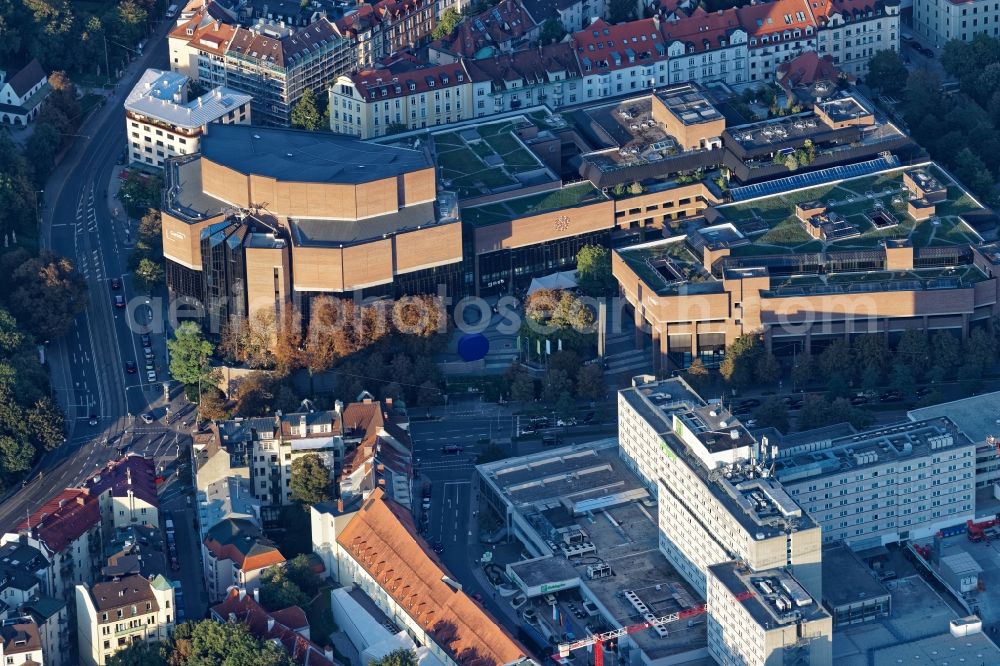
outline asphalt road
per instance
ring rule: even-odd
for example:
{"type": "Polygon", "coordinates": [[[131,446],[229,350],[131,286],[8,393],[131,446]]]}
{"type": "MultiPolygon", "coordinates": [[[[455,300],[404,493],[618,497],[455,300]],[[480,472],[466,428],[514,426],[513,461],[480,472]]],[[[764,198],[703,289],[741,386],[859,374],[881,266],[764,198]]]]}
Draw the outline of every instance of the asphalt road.
{"type": "MultiPolygon", "coordinates": [[[[75,330],[60,340],[45,341],[53,391],[66,413],[68,440],[40,462],[30,483],[4,499],[0,507],[0,528],[7,529],[29,511],[65,487],[74,485],[118,454],[117,445],[107,446],[105,441],[118,442],[129,432],[137,451],[145,451],[180,433],[162,434],[154,445],[155,433],[181,427],[179,420],[171,427],[161,422],[147,426],[135,418],[163,398],[163,384],[144,384],[139,374],[126,374],[125,361],[136,360],[141,372],[142,347],[139,332],[128,325],[127,316],[138,311],[143,318],[150,315],[145,299],[137,297],[127,270],[128,248],[124,246],[124,228],[113,220],[106,201],[109,182],[115,175],[117,158],[125,148],[124,98],[146,66],[167,67],[166,25],[161,25],[143,57],[133,63],[113,94],[78,130],[80,135],[48,182],[42,199],[41,246],[72,259],[87,283],[90,296],[88,308],[77,317],[75,330]],[[130,308],[116,309],[111,300],[116,292],[132,300],[130,308]],[[110,280],[115,277],[122,279],[122,290],[115,292],[110,289],[110,280]],[[98,416],[98,426],[88,425],[90,415],[98,416]]],[[[158,366],[165,366],[163,334],[153,337],[158,366]]]]}

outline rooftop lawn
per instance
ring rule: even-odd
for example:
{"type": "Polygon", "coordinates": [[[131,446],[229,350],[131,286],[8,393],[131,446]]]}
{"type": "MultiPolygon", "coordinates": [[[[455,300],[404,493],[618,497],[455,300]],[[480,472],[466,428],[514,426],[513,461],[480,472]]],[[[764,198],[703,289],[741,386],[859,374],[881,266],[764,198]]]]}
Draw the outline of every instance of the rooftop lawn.
{"type": "Polygon", "coordinates": [[[448,182],[450,187],[457,191],[460,198],[482,195],[493,189],[517,184],[516,175],[544,168],[537,158],[523,146],[512,132],[516,124],[525,122],[523,117],[487,125],[467,126],[460,129],[434,133],[433,137],[437,152],[440,177],[448,182]],[[499,163],[491,166],[486,161],[492,158],[499,163]],[[476,133],[477,137],[462,137],[470,132],[476,133]]]}
{"type": "Polygon", "coordinates": [[[574,207],[582,204],[605,199],[605,195],[589,183],[583,183],[528,196],[511,199],[475,207],[462,209],[462,218],[465,222],[478,226],[487,225],[558,209],[574,207]]]}
{"type": "Polygon", "coordinates": [[[626,248],[617,251],[620,256],[645,284],[657,289],[658,293],[663,293],[668,287],[666,279],[649,263],[658,259],[669,258],[677,269],[686,275],[689,283],[708,281],[713,279],[704,270],[699,260],[689,249],[683,239],[659,242],[641,247],[626,248]]]}
{"type": "Polygon", "coordinates": [[[915,247],[938,246],[974,243],[980,240],[975,232],[957,217],[962,213],[979,208],[972,198],[943,172],[932,165],[930,169],[933,175],[948,185],[948,200],[937,205],[937,220],[916,221],[907,214],[908,195],[903,185],[904,168],[843,181],[835,185],[824,185],[747,202],[723,206],[716,209],[728,221],[734,222],[739,227],[741,222],[760,220],[770,227],[768,231],[755,237],[752,245],[733,249],[732,255],[739,256],[788,252],[819,251],[823,243],[811,239],[795,215],[795,204],[816,199],[826,202],[830,211],[835,211],[860,230],[860,236],[826,244],[829,249],[876,248],[885,238],[909,238],[915,247]],[[865,216],[877,203],[893,213],[900,224],[880,229],[870,223],[865,216]]]}

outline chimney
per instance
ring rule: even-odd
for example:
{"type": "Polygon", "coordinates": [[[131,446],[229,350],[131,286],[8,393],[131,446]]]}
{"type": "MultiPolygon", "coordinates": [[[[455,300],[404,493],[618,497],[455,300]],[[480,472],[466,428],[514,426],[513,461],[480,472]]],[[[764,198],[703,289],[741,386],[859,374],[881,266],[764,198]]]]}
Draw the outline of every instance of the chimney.
{"type": "Polygon", "coordinates": [[[337,510],[338,514],[343,514],[344,512],[344,502],[342,498],[341,498],[337,500],[337,510]]]}
{"type": "Polygon", "coordinates": [[[254,600],[254,601],[259,603],[259,590],[258,588],[254,588],[252,592],[254,600]]]}
{"type": "Polygon", "coordinates": [[[331,646],[324,647],[324,654],[326,658],[332,662],[334,659],[334,655],[333,650],[331,646]]]}
{"type": "Polygon", "coordinates": [[[342,401],[338,399],[338,400],[335,401],[334,406],[334,410],[338,415],[343,413],[343,409],[344,405],[342,401]]]}
{"type": "Polygon", "coordinates": [[[299,422],[299,426],[302,436],[305,436],[307,433],[307,422],[306,415],[302,414],[304,415],[300,415],[299,422]]]}
{"type": "Polygon", "coordinates": [[[269,615],[267,621],[267,630],[270,632],[273,628],[275,621],[273,617],[269,615]]]}
{"type": "Polygon", "coordinates": [[[238,591],[238,596],[240,601],[242,601],[246,596],[246,590],[243,588],[239,588],[238,591]]]}

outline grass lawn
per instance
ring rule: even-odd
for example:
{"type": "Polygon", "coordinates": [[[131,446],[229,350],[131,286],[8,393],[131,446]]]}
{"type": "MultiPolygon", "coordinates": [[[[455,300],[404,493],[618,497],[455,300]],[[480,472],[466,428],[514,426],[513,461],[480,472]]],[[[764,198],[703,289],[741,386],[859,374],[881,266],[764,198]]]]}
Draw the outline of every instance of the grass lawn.
{"type": "Polygon", "coordinates": [[[520,142],[507,132],[503,134],[485,136],[484,139],[498,154],[505,157],[509,154],[513,154],[521,150],[521,146],[520,142]]]}
{"type": "Polygon", "coordinates": [[[773,227],[759,238],[758,242],[762,244],[770,244],[797,245],[808,242],[812,239],[803,227],[802,223],[796,218],[789,218],[773,227]]]}
{"type": "Polygon", "coordinates": [[[469,144],[470,149],[475,153],[482,158],[486,158],[495,154],[489,145],[482,141],[477,141],[477,142],[469,144]]]}
{"type": "Polygon", "coordinates": [[[469,174],[488,167],[470,150],[464,147],[438,151],[438,160],[440,168],[444,171],[450,171],[462,175],[469,174]]]}
{"type": "Polygon", "coordinates": [[[453,146],[460,147],[465,145],[463,139],[453,132],[447,132],[432,135],[436,146],[453,146]]]}

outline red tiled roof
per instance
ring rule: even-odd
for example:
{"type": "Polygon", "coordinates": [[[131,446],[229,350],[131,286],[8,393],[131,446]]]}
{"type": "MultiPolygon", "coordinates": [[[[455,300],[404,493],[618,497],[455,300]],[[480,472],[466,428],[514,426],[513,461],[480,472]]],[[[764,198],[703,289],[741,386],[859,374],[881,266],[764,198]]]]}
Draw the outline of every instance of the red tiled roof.
{"type": "Polygon", "coordinates": [[[492,81],[494,90],[505,90],[504,82],[521,79],[528,85],[549,81],[549,73],[566,72],[566,78],[579,77],[581,70],[572,45],[567,43],[545,45],[541,50],[529,49],[482,60],[469,62],[469,71],[475,81],[492,81]]]}
{"type": "MultiPolygon", "coordinates": [[[[391,99],[469,83],[470,77],[463,62],[441,65],[414,67],[411,63],[396,61],[387,68],[375,69],[366,69],[349,76],[365,100],[391,99]]],[[[371,403],[375,413],[381,414],[381,404],[371,403]]],[[[354,405],[349,405],[345,410],[345,417],[347,412],[354,405]]]]}
{"type": "Polygon", "coordinates": [[[807,0],[777,0],[769,2],[743,6],[736,10],[740,23],[750,36],[760,36],[784,33],[786,31],[792,32],[797,29],[804,31],[808,27],[814,26],[814,19],[807,0]]]}
{"type": "Polygon", "coordinates": [[[466,594],[445,582],[449,574],[416,533],[411,515],[399,505],[386,498],[383,489],[376,489],[339,535],[337,541],[421,628],[458,663],[468,663],[474,659],[479,666],[508,664],[528,654],[484,609],[466,594]]]}
{"type": "Polygon", "coordinates": [[[820,25],[824,25],[835,15],[845,16],[849,19],[856,15],[864,15],[870,12],[874,13],[880,9],[884,9],[886,3],[882,0],[808,0],[816,21],[820,25]]]}
{"type": "Polygon", "coordinates": [[[224,56],[227,47],[236,32],[236,26],[220,21],[216,21],[203,10],[197,13],[188,21],[172,29],[168,35],[172,38],[185,40],[190,44],[195,45],[199,50],[224,56]]]}
{"type": "Polygon", "coordinates": [[[205,537],[204,544],[217,559],[231,559],[243,572],[261,569],[284,562],[284,557],[273,543],[263,537],[257,527],[248,521],[241,519],[225,519],[212,528],[205,537]]]}
{"type": "Polygon", "coordinates": [[[808,86],[818,81],[834,81],[843,75],[834,63],[832,56],[828,54],[821,57],[814,51],[806,51],[790,61],[780,64],[778,68],[778,78],[782,86],[788,89],[799,86],[808,86]]]}
{"type": "Polygon", "coordinates": [[[585,59],[591,63],[591,72],[605,72],[657,61],[665,57],[665,43],[658,19],[644,19],[612,25],[599,18],[587,28],[572,34],[577,56],[586,70],[585,59]]]}
{"type": "Polygon", "coordinates": [[[328,658],[320,647],[303,636],[296,630],[308,628],[308,621],[302,609],[296,606],[290,607],[270,614],[249,595],[236,588],[232,588],[222,602],[211,608],[212,614],[217,621],[224,622],[229,621],[231,613],[238,622],[246,624],[250,633],[262,640],[278,639],[291,657],[302,666],[340,666],[338,662],[328,658]],[[299,626],[290,627],[285,621],[291,621],[299,626]],[[273,620],[273,624],[268,628],[269,620],[273,620]]]}
{"type": "Polygon", "coordinates": [[[687,18],[683,18],[673,22],[663,22],[662,29],[664,36],[668,45],[677,39],[694,48],[695,53],[723,48],[730,43],[729,38],[733,31],[742,29],[735,9],[728,9],[709,14],[705,13],[698,13],[687,18]]]}
{"type": "Polygon", "coordinates": [[[97,499],[84,489],[74,488],[67,488],[38,508],[25,520],[20,521],[16,528],[18,532],[29,529],[53,553],[63,551],[68,545],[99,524],[100,520],[100,511],[97,499]]]}
{"type": "Polygon", "coordinates": [[[482,49],[490,46],[497,47],[502,44],[522,39],[538,25],[520,1],[505,0],[481,13],[468,18],[459,24],[452,36],[434,42],[431,46],[442,49],[463,57],[472,58],[482,49]]]}

